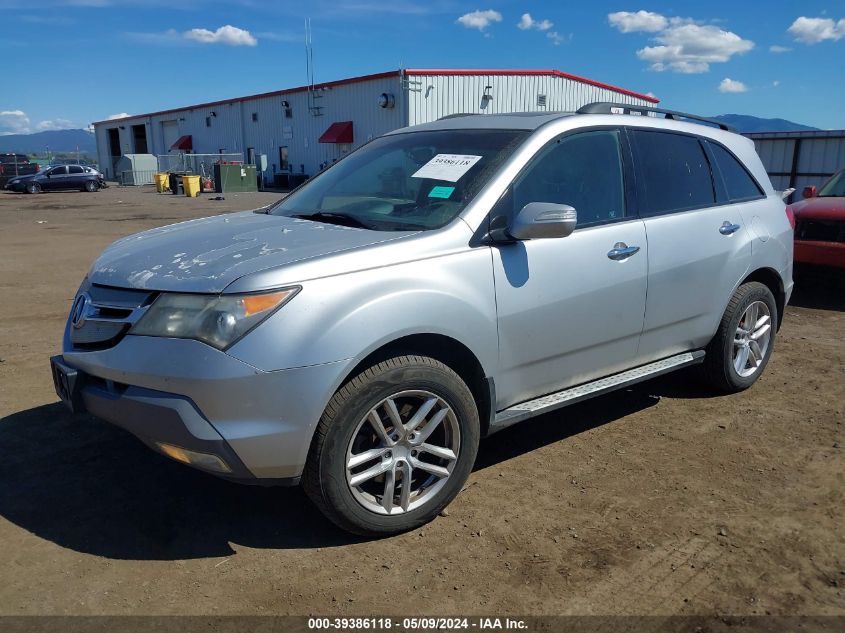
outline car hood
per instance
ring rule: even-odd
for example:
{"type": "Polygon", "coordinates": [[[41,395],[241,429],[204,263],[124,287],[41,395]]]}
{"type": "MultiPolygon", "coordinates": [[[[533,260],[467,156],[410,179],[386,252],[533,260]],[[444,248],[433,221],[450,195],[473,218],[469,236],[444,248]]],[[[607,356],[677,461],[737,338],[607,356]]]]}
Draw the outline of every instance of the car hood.
{"type": "Polygon", "coordinates": [[[9,182],[14,181],[19,181],[30,180],[36,177],[39,174],[28,174],[26,175],[12,176],[9,178],[9,182]]]}
{"type": "Polygon", "coordinates": [[[791,206],[797,218],[807,218],[837,220],[845,220],[845,197],[816,197],[799,201],[791,206]]]}
{"type": "Polygon", "coordinates": [[[155,229],[120,239],[108,247],[94,263],[89,273],[91,283],[112,286],[167,291],[200,292],[221,292],[235,280],[252,273],[406,237],[417,232],[380,232],[248,211],[189,221],[155,229]]]}

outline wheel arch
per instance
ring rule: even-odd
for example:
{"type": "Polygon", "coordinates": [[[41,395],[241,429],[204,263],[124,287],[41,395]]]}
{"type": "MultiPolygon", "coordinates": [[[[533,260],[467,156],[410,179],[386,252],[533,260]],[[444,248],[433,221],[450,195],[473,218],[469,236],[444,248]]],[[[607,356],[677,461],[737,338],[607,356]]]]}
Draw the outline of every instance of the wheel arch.
{"type": "Polygon", "coordinates": [[[442,362],[455,372],[466,383],[473,395],[478,409],[482,437],[487,434],[491,420],[495,413],[495,390],[493,378],[487,376],[481,363],[475,354],[466,345],[454,338],[442,334],[426,333],[418,333],[400,337],[383,344],[371,352],[350,369],[342,379],[340,385],[345,384],[364,369],[392,357],[402,355],[413,355],[426,356],[442,362]]]}
{"type": "Polygon", "coordinates": [[[786,299],[783,281],[780,275],[773,269],[766,267],[756,269],[745,277],[739,285],[755,281],[767,286],[772,293],[775,299],[778,314],[777,323],[777,327],[779,330],[783,319],[786,299]]]}

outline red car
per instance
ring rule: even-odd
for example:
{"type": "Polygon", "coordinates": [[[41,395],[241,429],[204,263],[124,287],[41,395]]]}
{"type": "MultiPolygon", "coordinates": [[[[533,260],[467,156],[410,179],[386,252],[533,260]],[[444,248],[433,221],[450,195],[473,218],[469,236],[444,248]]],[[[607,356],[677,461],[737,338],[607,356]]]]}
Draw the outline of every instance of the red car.
{"type": "Polygon", "coordinates": [[[845,168],[835,174],[817,192],[815,186],[806,187],[802,193],[805,199],[789,206],[795,218],[794,251],[794,263],[799,264],[808,264],[841,268],[845,268],[845,168]]]}

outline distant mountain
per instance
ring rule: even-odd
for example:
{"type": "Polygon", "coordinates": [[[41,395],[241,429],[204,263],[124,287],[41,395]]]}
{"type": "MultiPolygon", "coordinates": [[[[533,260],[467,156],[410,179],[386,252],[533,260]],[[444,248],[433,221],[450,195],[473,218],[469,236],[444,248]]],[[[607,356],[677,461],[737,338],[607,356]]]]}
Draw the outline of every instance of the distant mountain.
{"type": "Polygon", "coordinates": [[[13,152],[28,154],[38,153],[43,154],[48,147],[51,153],[77,152],[77,151],[95,154],[96,150],[94,135],[82,129],[68,129],[25,134],[0,135],[0,152],[4,153],[13,152]]]}
{"type": "Polygon", "coordinates": [[[761,118],[749,115],[728,114],[714,116],[710,118],[726,123],[742,133],[765,132],[817,131],[818,128],[802,125],[783,119],[776,118],[772,119],[761,118]]]}

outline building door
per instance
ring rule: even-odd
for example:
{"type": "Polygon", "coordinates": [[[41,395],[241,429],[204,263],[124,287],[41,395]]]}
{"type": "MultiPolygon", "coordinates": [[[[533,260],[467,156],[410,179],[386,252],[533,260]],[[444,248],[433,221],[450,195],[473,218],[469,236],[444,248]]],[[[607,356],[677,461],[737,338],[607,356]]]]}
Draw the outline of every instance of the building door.
{"type": "Polygon", "coordinates": [[[288,146],[280,146],[279,149],[279,170],[283,172],[289,170],[289,161],[288,146]]]}
{"type": "Polygon", "coordinates": [[[146,130],[146,124],[132,125],[132,134],[133,138],[134,152],[138,154],[148,154],[148,146],[146,130]]]}
{"type": "Polygon", "coordinates": [[[111,174],[113,177],[116,172],[116,163],[122,154],[120,144],[119,130],[116,128],[112,128],[108,130],[108,135],[110,159],[110,165],[106,166],[106,168],[111,170],[111,174]]]}

